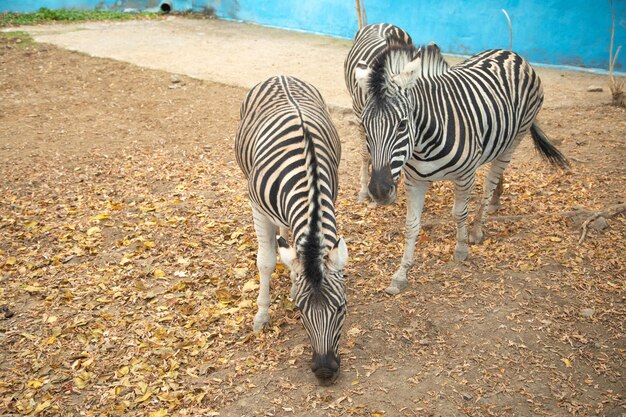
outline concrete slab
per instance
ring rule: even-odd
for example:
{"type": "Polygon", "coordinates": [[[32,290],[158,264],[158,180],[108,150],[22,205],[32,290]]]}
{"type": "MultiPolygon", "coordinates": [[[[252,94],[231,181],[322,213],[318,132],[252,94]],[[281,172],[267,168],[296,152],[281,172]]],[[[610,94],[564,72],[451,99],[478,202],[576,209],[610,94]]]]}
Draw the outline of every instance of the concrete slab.
{"type": "Polygon", "coordinates": [[[344,83],[343,63],[352,41],[227,21],[191,19],[172,16],[160,21],[100,22],[23,27],[18,30],[27,31],[38,42],[50,43],[67,49],[82,52],[92,56],[103,57],[129,62],[144,67],[182,74],[197,78],[248,88],[273,75],[292,75],[312,83],[321,91],[329,106],[347,108],[352,106],[344,83]]]}

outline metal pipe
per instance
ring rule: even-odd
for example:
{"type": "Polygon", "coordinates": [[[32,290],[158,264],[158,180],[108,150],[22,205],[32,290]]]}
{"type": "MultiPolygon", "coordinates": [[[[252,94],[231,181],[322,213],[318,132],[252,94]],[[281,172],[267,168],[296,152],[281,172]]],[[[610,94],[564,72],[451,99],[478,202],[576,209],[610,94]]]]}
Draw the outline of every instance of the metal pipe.
{"type": "Polygon", "coordinates": [[[170,12],[172,9],[172,2],[168,0],[164,0],[166,1],[162,1],[159,7],[160,11],[166,14],[170,12]]]}

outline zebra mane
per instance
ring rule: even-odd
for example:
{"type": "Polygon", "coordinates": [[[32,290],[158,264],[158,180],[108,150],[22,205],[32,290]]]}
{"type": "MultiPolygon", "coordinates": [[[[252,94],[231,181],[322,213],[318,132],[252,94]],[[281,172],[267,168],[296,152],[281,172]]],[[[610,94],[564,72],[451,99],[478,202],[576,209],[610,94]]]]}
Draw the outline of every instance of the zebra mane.
{"type": "Polygon", "coordinates": [[[310,133],[307,128],[303,124],[305,163],[307,173],[309,193],[308,198],[308,230],[306,234],[298,245],[298,252],[302,254],[302,259],[305,277],[312,284],[314,288],[320,288],[323,277],[322,264],[324,235],[322,229],[322,221],[321,212],[322,204],[321,200],[320,181],[317,157],[315,151],[315,145],[310,133]]]}
{"type": "Polygon", "coordinates": [[[449,65],[444,59],[438,46],[433,43],[416,47],[406,43],[390,37],[387,41],[387,48],[376,57],[371,67],[371,73],[368,84],[368,88],[371,95],[378,103],[397,93],[400,89],[410,87],[411,81],[420,78],[428,79],[442,74],[448,71],[449,65]]]}

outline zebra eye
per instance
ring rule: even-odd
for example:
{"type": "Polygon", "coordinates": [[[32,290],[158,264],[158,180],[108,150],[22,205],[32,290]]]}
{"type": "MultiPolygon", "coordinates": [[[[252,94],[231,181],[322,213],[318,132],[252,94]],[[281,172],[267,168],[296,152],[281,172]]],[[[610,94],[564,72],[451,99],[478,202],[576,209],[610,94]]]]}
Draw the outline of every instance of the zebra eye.
{"type": "Polygon", "coordinates": [[[402,133],[406,131],[408,127],[408,123],[407,119],[402,119],[404,120],[401,120],[398,126],[397,131],[400,133],[402,133]]]}

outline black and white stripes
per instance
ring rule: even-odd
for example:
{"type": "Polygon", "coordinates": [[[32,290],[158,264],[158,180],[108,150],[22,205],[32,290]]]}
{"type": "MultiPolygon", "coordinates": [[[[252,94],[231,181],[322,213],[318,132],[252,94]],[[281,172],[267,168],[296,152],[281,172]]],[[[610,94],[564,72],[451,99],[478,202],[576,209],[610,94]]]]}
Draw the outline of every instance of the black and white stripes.
{"type": "Polygon", "coordinates": [[[455,183],[455,198],[453,215],[457,223],[457,242],[454,255],[456,260],[466,259],[468,252],[467,206],[475,181],[475,172],[480,165],[492,162],[484,184],[484,200],[477,213],[470,238],[471,242],[481,242],[485,210],[502,175],[522,137],[530,131],[537,149],[554,164],[566,168],[567,162],[534,123],[543,101],[541,82],[526,60],[511,51],[487,50],[448,70],[438,48],[433,45],[416,47],[399,42],[390,43],[368,68],[355,73],[355,79],[368,93],[361,117],[372,162],[372,173],[368,192],[380,204],[389,204],[396,199],[396,185],[401,172],[405,173],[408,199],[405,254],[387,292],[396,293],[406,286],[406,275],[413,262],[413,254],[426,192],[431,181],[450,180],[455,183]]]}
{"type": "Polygon", "coordinates": [[[269,319],[269,281],[276,264],[276,233],[279,228],[282,236],[278,239],[280,259],[290,268],[292,280],[292,295],[301,312],[302,321],[311,341],[314,353],[312,368],[321,383],[331,382],[339,375],[339,340],[345,316],[345,296],[342,270],[347,260],[347,248],[343,239],[337,237],[334,205],[338,189],[338,166],[341,154],[340,142],[321,95],[312,85],[292,77],[280,76],[270,78],[251,89],[242,104],[240,125],[236,138],[236,159],[248,181],[248,189],[259,246],[257,261],[261,279],[258,301],[259,309],[254,321],[254,331],[261,331],[269,319]],[[288,229],[292,234],[294,247],[290,246],[286,239],[288,229]]]}
{"type": "MultiPolygon", "coordinates": [[[[408,47],[413,46],[413,41],[407,32],[394,25],[382,23],[363,27],[355,36],[354,43],[349,52],[344,63],[344,73],[346,85],[352,99],[353,109],[358,121],[361,122],[362,111],[367,100],[368,92],[366,86],[357,81],[369,73],[369,68],[383,55],[390,44],[402,45],[408,47]]],[[[370,198],[368,188],[370,159],[364,132],[361,132],[363,139],[361,149],[360,189],[357,200],[362,201],[370,198]]],[[[448,69],[447,63],[442,60],[439,65],[430,68],[432,74],[440,73],[448,69]]]]}

